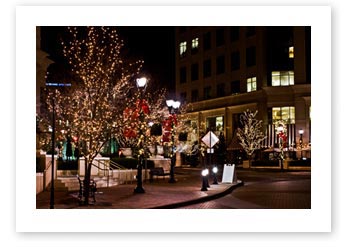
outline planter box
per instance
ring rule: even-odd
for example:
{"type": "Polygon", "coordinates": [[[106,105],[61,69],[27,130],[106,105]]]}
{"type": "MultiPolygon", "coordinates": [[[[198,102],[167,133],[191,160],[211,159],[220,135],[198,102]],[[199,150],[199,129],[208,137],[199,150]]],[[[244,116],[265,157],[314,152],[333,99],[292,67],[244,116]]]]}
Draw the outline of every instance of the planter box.
{"type": "Polygon", "coordinates": [[[249,161],[247,160],[243,160],[243,168],[248,169],[246,168],[250,168],[249,161]]]}
{"type": "Polygon", "coordinates": [[[288,166],[291,167],[296,167],[294,166],[301,167],[310,167],[311,165],[311,159],[307,159],[305,160],[291,160],[288,162],[288,166]]]}

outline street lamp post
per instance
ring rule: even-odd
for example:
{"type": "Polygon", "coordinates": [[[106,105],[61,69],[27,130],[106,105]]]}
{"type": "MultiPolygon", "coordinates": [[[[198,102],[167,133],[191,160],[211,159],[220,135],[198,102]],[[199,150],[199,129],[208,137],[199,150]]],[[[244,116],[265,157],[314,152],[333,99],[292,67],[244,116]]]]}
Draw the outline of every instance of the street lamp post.
{"type": "Polygon", "coordinates": [[[284,128],[282,125],[279,125],[277,128],[279,139],[280,156],[281,166],[281,171],[283,171],[283,163],[284,155],[283,140],[281,136],[283,134],[284,128]]]}
{"type": "MultiPolygon", "coordinates": [[[[54,209],[54,162],[55,142],[55,91],[53,96],[52,94],[52,136],[51,134],[52,141],[52,155],[51,174],[51,180],[50,199],[50,209],[54,209]]],[[[54,88],[67,87],[69,86],[70,88],[71,84],[69,83],[46,83],[46,86],[49,87],[54,88]]]]}
{"type": "MultiPolygon", "coordinates": [[[[176,154],[174,154],[175,145],[174,144],[174,135],[175,137],[174,128],[174,121],[172,121],[171,124],[172,130],[171,134],[172,146],[171,157],[170,174],[169,183],[176,183],[176,181],[174,177],[174,169],[176,162],[176,154]]],[[[175,101],[170,99],[171,100],[166,100],[166,104],[167,104],[169,110],[169,114],[175,116],[181,103],[179,101],[175,101]]]]}
{"type": "Polygon", "coordinates": [[[55,143],[55,104],[54,97],[52,97],[52,137],[51,135],[52,141],[52,156],[51,175],[51,181],[50,198],[50,209],[54,209],[54,161],[55,143]]]}
{"type": "MultiPolygon", "coordinates": [[[[142,185],[142,172],[143,164],[145,157],[145,149],[144,144],[142,140],[140,140],[139,143],[138,163],[137,170],[137,185],[135,189],[134,188],[134,193],[145,193],[145,191],[142,185]]],[[[143,92],[145,88],[147,83],[147,79],[144,77],[140,78],[139,77],[136,81],[138,90],[139,90],[139,117],[140,121],[139,128],[139,138],[143,137],[145,140],[145,133],[143,133],[142,126],[141,126],[143,123],[145,119],[144,118],[144,113],[142,109],[142,102],[141,104],[143,92]]]]}
{"type": "Polygon", "coordinates": [[[214,168],[213,166],[212,172],[213,170],[214,178],[213,184],[218,184],[217,175],[218,169],[216,165],[214,168]]]}
{"type": "Polygon", "coordinates": [[[207,177],[209,173],[208,169],[204,169],[201,174],[202,176],[202,184],[201,191],[208,191],[208,181],[207,177]]]}
{"type": "Polygon", "coordinates": [[[299,142],[301,153],[301,161],[303,159],[303,155],[302,151],[303,145],[303,136],[304,130],[302,129],[300,129],[299,132],[300,137],[299,142]]]}

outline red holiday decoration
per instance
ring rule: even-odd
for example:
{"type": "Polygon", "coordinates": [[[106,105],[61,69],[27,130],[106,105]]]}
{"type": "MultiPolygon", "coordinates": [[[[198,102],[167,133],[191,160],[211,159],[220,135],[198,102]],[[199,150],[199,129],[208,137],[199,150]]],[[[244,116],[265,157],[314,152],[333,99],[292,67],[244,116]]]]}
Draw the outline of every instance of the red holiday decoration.
{"type": "Polygon", "coordinates": [[[137,136],[138,130],[139,118],[141,113],[145,114],[149,114],[150,113],[149,106],[146,100],[142,100],[138,99],[135,103],[133,108],[127,107],[124,109],[123,114],[124,120],[126,121],[127,125],[124,129],[123,135],[127,138],[136,138],[137,136]]]}
{"type": "Polygon", "coordinates": [[[286,148],[287,144],[286,146],[287,142],[287,136],[284,132],[280,132],[278,135],[278,137],[282,139],[283,147],[284,148],[286,148]]]}
{"type": "Polygon", "coordinates": [[[171,138],[171,133],[173,129],[174,126],[177,126],[178,122],[177,123],[177,118],[176,114],[172,114],[174,115],[169,115],[168,119],[164,120],[163,123],[163,136],[162,138],[163,142],[169,142],[171,138]]]}

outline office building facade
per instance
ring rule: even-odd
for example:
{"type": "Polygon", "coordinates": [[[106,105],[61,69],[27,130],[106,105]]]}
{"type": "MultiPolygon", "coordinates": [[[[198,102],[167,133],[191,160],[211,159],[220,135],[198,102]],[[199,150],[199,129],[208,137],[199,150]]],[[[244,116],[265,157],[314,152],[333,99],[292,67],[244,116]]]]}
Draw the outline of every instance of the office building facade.
{"type": "Polygon", "coordinates": [[[208,130],[212,130],[218,134],[222,132],[225,136],[227,145],[231,143],[240,124],[240,115],[248,109],[252,111],[258,111],[258,118],[263,121],[264,129],[267,138],[263,144],[266,147],[273,147],[277,141],[275,131],[277,122],[283,121],[287,127],[288,145],[296,147],[299,142],[299,130],[303,130],[303,145],[310,146],[311,138],[311,28],[302,26],[292,27],[256,27],[248,26],[238,27],[234,26],[222,27],[176,27],[175,31],[176,39],[176,47],[175,51],[176,59],[176,97],[188,104],[190,124],[200,136],[208,130]]]}

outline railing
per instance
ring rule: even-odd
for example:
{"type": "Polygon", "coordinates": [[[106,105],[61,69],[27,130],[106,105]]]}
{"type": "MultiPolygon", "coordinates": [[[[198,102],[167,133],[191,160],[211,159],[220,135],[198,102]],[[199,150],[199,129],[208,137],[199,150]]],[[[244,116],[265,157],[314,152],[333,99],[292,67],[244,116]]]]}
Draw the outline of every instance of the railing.
{"type": "Polygon", "coordinates": [[[47,172],[50,168],[52,165],[52,160],[49,160],[46,165],[44,170],[43,171],[43,190],[45,190],[47,186],[46,185],[47,172]]]}
{"type": "Polygon", "coordinates": [[[95,165],[97,164],[92,163],[92,166],[96,167],[99,170],[103,170],[104,172],[104,176],[106,176],[106,171],[108,171],[107,176],[107,187],[109,187],[110,171],[110,167],[108,166],[107,168],[106,162],[100,160],[96,160],[97,162],[99,165],[95,165]],[[104,164],[102,165],[106,168],[102,168],[99,166],[100,164],[104,164]]]}
{"type": "MultiPolygon", "coordinates": [[[[109,160],[110,166],[111,167],[113,167],[112,170],[114,169],[121,170],[128,170],[127,168],[111,160],[109,160]]],[[[130,184],[131,182],[132,184],[134,177],[132,173],[132,169],[130,169],[131,171],[130,178],[129,182],[130,180],[130,184]]],[[[121,172],[118,173],[119,176],[118,180],[121,181],[121,172]]]]}
{"type": "MultiPolygon", "coordinates": [[[[116,170],[128,170],[127,168],[112,161],[113,160],[108,160],[110,162],[107,162],[107,160],[97,160],[96,161],[98,165],[93,164],[93,166],[94,166],[100,170],[104,171],[104,176],[107,176],[107,183],[107,187],[109,187],[110,177],[112,174],[112,179],[113,177],[113,171],[116,170]],[[100,167],[102,164],[104,168],[100,167]],[[107,171],[107,175],[106,174],[107,171]],[[110,172],[111,170],[111,173],[110,172]]],[[[121,181],[121,173],[119,173],[119,177],[118,180],[121,181]]]]}
{"type": "MultiPolygon", "coordinates": [[[[127,170],[128,174],[122,174],[121,172],[115,173],[120,184],[122,181],[127,182],[131,181],[130,182],[134,181],[134,175],[132,169],[130,169],[131,171],[130,173],[127,168],[109,159],[105,160],[103,160],[95,159],[95,160],[92,165],[99,171],[100,171],[101,175],[101,177],[103,173],[103,177],[107,177],[107,186],[108,188],[110,184],[110,180],[114,178],[114,170],[127,170]]],[[[51,159],[46,163],[45,168],[43,171],[43,190],[45,190],[50,183],[51,177],[51,171],[52,161],[51,159]]]]}
{"type": "Polygon", "coordinates": [[[127,168],[118,164],[111,160],[109,160],[110,164],[110,167],[114,167],[115,169],[122,170],[126,170],[127,168]]]}

